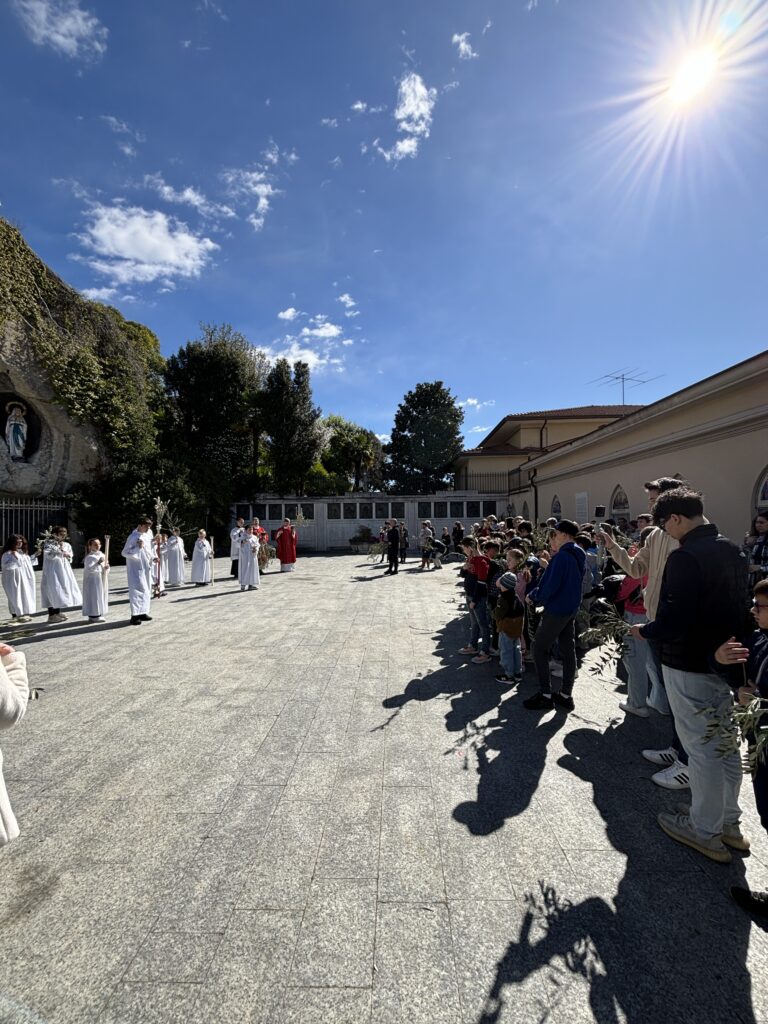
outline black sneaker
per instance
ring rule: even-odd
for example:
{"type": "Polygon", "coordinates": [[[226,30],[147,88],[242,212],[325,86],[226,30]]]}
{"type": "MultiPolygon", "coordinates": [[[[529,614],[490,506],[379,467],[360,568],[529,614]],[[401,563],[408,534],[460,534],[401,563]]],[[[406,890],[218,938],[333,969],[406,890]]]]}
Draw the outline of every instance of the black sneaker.
{"type": "Polygon", "coordinates": [[[147,622],[152,621],[152,617],[147,614],[145,614],[138,617],[142,620],[141,621],[147,622]]]}
{"type": "Polygon", "coordinates": [[[143,623],[141,617],[137,616],[132,616],[130,622],[131,625],[135,626],[139,626],[143,623]]]}
{"type": "Polygon", "coordinates": [[[513,676],[514,683],[518,683],[522,682],[524,677],[522,673],[518,673],[513,676]]]}
{"type": "Polygon", "coordinates": [[[529,710],[552,710],[554,706],[553,696],[540,692],[523,701],[523,706],[529,710]]]}
{"type": "Polygon", "coordinates": [[[739,907],[745,911],[757,917],[764,919],[768,919],[768,891],[751,891],[746,888],[733,886],[730,890],[730,894],[739,907]]]}
{"type": "Polygon", "coordinates": [[[512,683],[516,681],[514,676],[501,673],[494,677],[496,682],[503,683],[512,683]]]}
{"type": "Polygon", "coordinates": [[[576,708],[572,696],[559,692],[555,692],[552,696],[555,705],[564,710],[568,711],[572,711],[576,708]]]}

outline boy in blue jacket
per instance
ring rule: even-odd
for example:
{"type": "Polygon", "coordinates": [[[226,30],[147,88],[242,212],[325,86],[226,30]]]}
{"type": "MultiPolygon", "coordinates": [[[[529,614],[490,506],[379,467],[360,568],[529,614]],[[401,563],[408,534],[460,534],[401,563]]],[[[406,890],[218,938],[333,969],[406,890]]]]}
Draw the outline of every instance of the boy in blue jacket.
{"type": "Polygon", "coordinates": [[[539,692],[522,703],[528,710],[550,710],[557,706],[567,711],[575,709],[572,693],[576,672],[575,620],[582,598],[582,584],[587,557],[582,548],[574,542],[579,530],[577,523],[562,519],[556,526],[552,546],[556,552],[538,585],[525,599],[533,605],[542,605],[544,610],[533,642],[533,657],[539,684],[539,692]],[[563,663],[563,681],[560,692],[552,693],[549,663],[551,650],[558,641],[563,663]]]}

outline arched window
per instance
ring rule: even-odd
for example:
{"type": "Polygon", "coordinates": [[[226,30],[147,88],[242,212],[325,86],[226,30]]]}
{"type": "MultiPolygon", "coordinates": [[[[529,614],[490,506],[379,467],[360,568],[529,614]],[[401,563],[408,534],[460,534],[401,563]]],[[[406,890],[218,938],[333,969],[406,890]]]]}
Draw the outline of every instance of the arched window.
{"type": "Polygon", "coordinates": [[[523,506],[522,513],[524,520],[529,520],[529,509],[528,502],[524,500],[523,506]]]}
{"type": "Polygon", "coordinates": [[[556,494],[552,499],[551,510],[551,515],[558,518],[558,519],[562,517],[562,508],[561,503],[559,498],[556,494]]]}
{"type": "Polygon", "coordinates": [[[612,496],[610,505],[611,517],[615,518],[619,516],[628,516],[630,506],[628,498],[623,488],[619,485],[615,489],[612,496]]]}
{"type": "Polygon", "coordinates": [[[758,478],[754,494],[753,507],[754,512],[768,509],[768,465],[758,478]]]}
{"type": "Polygon", "coordinates": [[[507,506],[506,512],[508,518],[517,516],[516,504],[514,502],[510,502],[507,506]]]}

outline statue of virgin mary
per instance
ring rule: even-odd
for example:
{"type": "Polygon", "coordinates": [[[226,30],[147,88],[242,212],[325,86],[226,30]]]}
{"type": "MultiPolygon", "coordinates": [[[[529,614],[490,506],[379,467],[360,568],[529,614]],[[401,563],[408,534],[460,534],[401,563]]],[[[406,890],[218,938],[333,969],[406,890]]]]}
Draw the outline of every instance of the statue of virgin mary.
{"type": "Polygon", "coordinates": [[[24,454],[27,438],[27,423],[25,418],[26,406],[17,400],[12,400],[6,404],[6,411],[8,415],[5,428],[5,437],[11,460],[16,461],[24,461],[24,454]]]}

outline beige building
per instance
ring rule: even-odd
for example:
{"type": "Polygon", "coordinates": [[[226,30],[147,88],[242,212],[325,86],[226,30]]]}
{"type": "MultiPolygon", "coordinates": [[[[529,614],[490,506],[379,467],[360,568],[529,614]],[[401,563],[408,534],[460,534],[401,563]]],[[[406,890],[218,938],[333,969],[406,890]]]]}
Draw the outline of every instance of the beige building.
{"type": "Polygon", "coordinates": [[[485,490],[497,488],[501,491],[510,491],[517,482],[516,471],[530,459],[567,441],[584,435],[642,408],[638,405],[597,405],[565,409],[548,410],[507,415],[491,431],[477,448],[465,450],[454,463],[455,488],[485,490]]]}
{"type": "MultiPolygon", "coordinates": [[[[605,506],[605,516],[632,518],[648,507],[643,483],[661,475],[680,476],[704,493],[707,513],[724,533],[740,541],[757,509],[768,509],[768,351],[649,405],[632,409],[568,440],[551,434],[549,448],[520,458],[518,451],[511,452],[506,464],[509,475],[508,504],[510,512],[541,521],[554,514],[582,521],[595,518],[598,506],[605,506]]],[[[586,406],[582,422],[587,423],[595,408],[586,406]]],[[[462,472],[467,451],[456,464],[457,474],[462,472]]],[[[488,437],[479,450],[504,426],[505,420],[488,437]]],[[[523,423],[529,417],[507,417],[523,423]]],[[[545,413],[537,413],[535,423],[540,423],[545,413]]],[[[559,410],[573,415],[580,410],[559,410]]]]}

